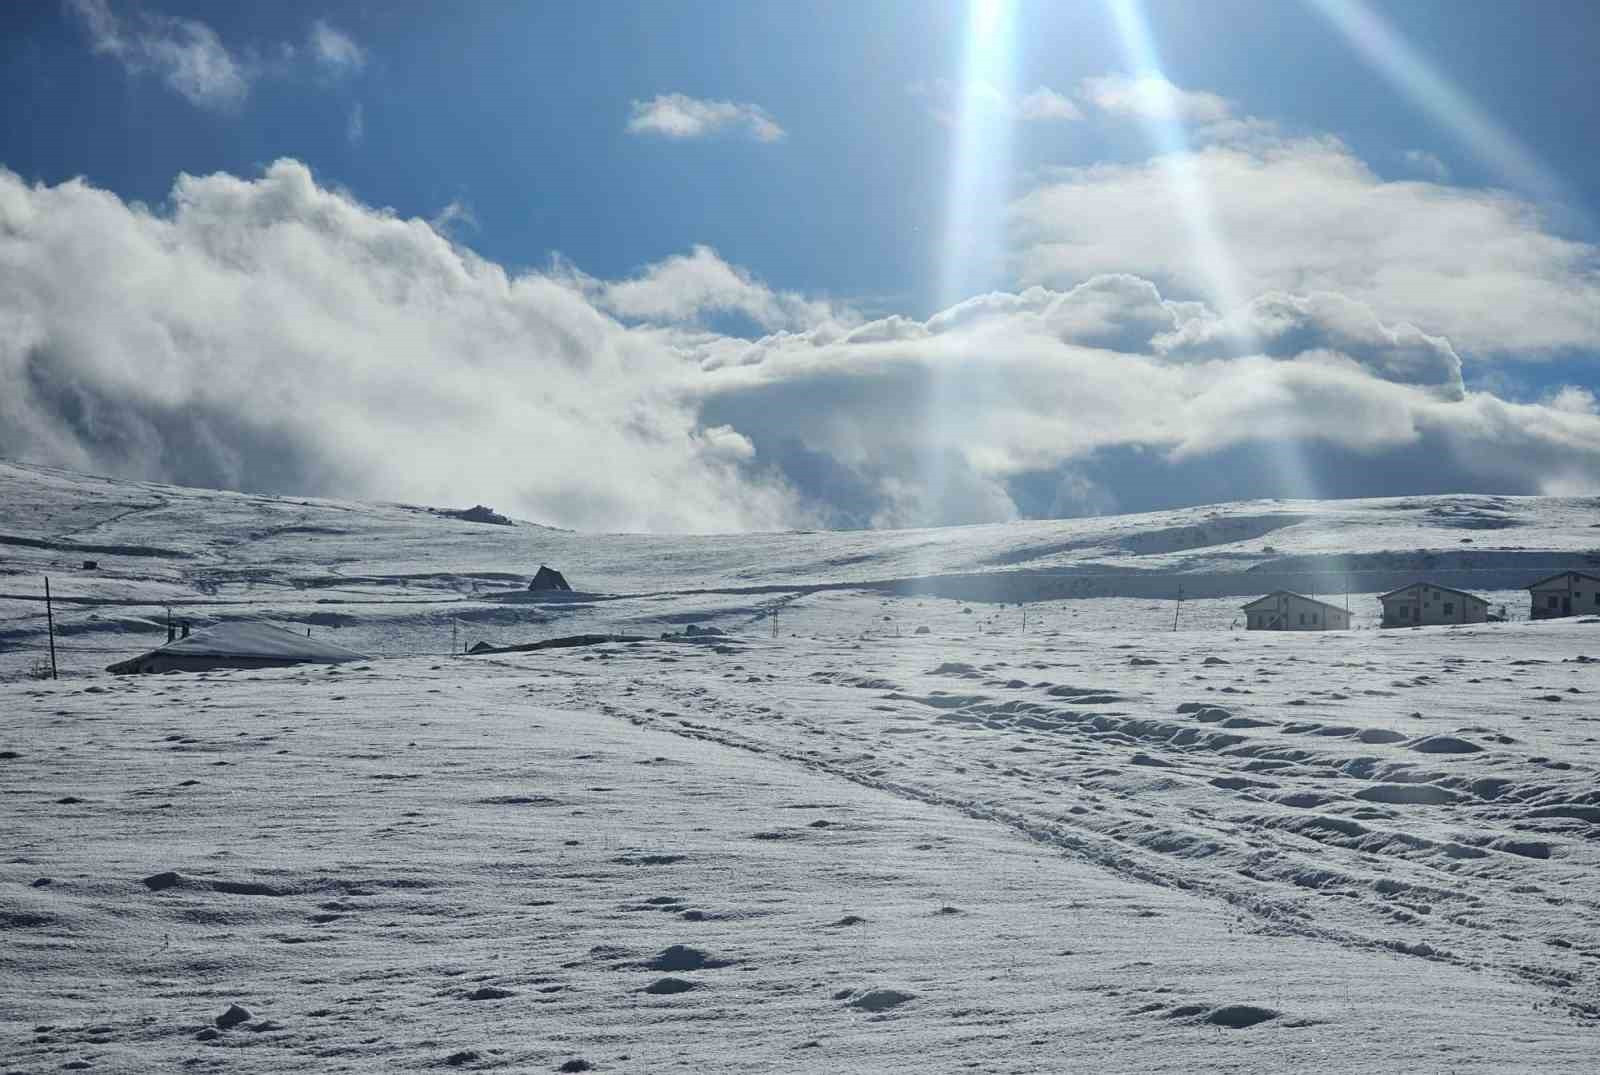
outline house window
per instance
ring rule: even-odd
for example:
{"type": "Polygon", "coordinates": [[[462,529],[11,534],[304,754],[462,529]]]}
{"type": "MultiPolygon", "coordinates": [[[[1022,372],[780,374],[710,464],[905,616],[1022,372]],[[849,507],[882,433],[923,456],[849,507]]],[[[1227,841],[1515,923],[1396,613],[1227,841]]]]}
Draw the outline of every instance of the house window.
{"type": "Polygon", "coordinates": [[[1547,607],[1551,609],[1556,609],[1559,605],[1558,597],[1552,594],[1547,597],[1547,607]]]}
{"type": "Polygon", "coordinates": [[[1448,615],[1452,615],[1454,612],[1454,602],[1445,602],[1443,606],[1443,614],[1448,615]]]}
{"type": "Polygon", "coordinates": [[[1314,612],[1311,615],[1311,623],[1314,625],[1318,624],[1318,614],[1314,612]]]}
{"type": "Polygon", "coordinates": [[[1298,621],[1300,625],[1304,625],[1306,622],[1306,617],[1305,613],[1300,613],[1298,621]]]}

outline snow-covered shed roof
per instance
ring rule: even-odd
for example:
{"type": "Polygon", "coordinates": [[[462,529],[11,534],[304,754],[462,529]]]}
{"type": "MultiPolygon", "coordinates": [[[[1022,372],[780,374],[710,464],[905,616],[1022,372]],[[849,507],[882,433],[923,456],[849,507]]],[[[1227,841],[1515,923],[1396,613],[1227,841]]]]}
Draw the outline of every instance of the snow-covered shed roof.
{"type": "Polygon", "coordinates": [[[153,657],[188,659],[215,659],[242,658],[254,660],[313,663],[334,663],[366,659],[365,655],[342,646],[306,636],[265,623],[246,621],[225,623],[197,631],[120,664],[111,666],[109,670],[116,671],[127,665],[130,670],[140,662],[153,657]]]}

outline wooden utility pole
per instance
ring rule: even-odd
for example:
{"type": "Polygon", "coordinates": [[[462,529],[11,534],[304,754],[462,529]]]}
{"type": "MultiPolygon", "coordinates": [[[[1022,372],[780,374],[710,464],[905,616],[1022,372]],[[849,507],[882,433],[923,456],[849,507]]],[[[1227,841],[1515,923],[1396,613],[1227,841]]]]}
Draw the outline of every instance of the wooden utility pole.
{"type": "Polygon", "coordinates": [[[52,676],[52,681],[58,678],[53,626],[53,608],[49,580],[46,575],[44,583],[47,606],[47,619],[52,676]]]}
{"type": "Polygon", "coordinates": [[[1181,610],[1181,606],[1183,599],[1183,589],[1181,584],[1178,591],[1177,602],[1174,617],[1174,632],[1178,631],[1179,614],[1181,610]]]}

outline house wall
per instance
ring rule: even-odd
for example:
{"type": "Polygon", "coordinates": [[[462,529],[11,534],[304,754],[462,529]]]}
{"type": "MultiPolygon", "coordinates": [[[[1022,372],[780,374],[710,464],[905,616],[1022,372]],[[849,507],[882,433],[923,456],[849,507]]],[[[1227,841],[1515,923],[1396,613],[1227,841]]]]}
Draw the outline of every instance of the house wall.
{"type": "Polygon", "coordinates": [[[1285,596],[1269,604],[1246,608],[1246,628],[1252,630],[1278,630],[1301,631],[1343,630],[1349,628],[1350,616],[1344,610],[1331,608],[1297,596],[1285,596]]]}
{"type": "Polygon", "coordinates": [[[1487,622],[1488,602],[1470,595],[1424,584],[1419,584],[1382,599],[1383,611],[1381,627],[1396,627],[1487,622]]]}
{"type": "Polygon", "coordinates": [[[1570,572],[1529,588],[1531,598],[1530,619],[1542,619],[1584,614],[1600,614],[1600,579],[1574,572],[1570,572]]]}

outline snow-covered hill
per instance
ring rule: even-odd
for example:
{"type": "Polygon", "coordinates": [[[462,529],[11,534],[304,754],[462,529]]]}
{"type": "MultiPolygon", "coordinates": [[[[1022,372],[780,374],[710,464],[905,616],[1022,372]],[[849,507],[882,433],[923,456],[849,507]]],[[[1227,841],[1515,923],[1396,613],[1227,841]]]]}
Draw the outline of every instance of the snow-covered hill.
{"type": "Polygon", "coordinates": [[[588,534],[460,521],[421,507],[257,497],[0,466],[0,660],[16,678],[42,655],[41,576],[60,599],[62,680],[0,682],[0,925],[0,1049],[10,1070],[90,1069],[648,1071],[1593,1071],[1600,1000],[1600,618],[1288,635],[1228,630],[1242,597],[1284,584],[1342,598],[1370,625],[1377,593],[1423,573],[1488,593],[1525,616],[1521,584],[1550,569],[1590,564],[1600,538],[1594,501],[1469,497],[1237,504],[1142,516],[916,532],[665,537],[588,534]],[[190,622],[259,617],[365,651],[375,659],[339,666],[115,678],[99,668],[162,640],[166,604],[190,622]],[[695,622],[727,630],[708,644],[652,641],[450,658],[451,638],[516,643],[587,630],[655,635],[695,622]],[[579,593],[543,596],[523,589],[540,562],[562,569],[579,593]],[[233,1003],[250,1013],[226,1029],[213,1023],[233,1003]]]}
{"type": "MultiPolygon", "coordinates": [[[[773,602],[785,606],[786,624],[809,631],[895,627],[964,630],[988,621],[998,603],[1028,602],[1036,627],[1094,620],[1109,628],[1154,627],[1170,619],[1179,592],[1189,601],[1179,627],[1227,626],[1243,600],[1280,587],[1349,602],[1359,625],[1374,622],[1380,610],[1371,597],[1422,576],[1487,595],[1513,617],[1526,612],[1525,583],[1555,569],[1600,566],[1600,500],[1465,496],[1342,501],[1274,501],[1228,504],[1141,515],[925,530],[670,536],[571,533],[527,523],[509,526],[461,521],[425,507],[248,495],[91,477],[35,466],[0,464],[0,640],[15,652],[43,641],[41,576],[50,574],[70,650],[111,654],[163,638],[166,609],[193,622],[256,616],[338,632],[340,641],[378,655],[447,651],[453,623],[460,639],[510,642],[579,631],[656,631],[689,621],[748,626],[773,602]],[[563,570],[580,595],[541,598],[523,591],[541,562],[563,570]],[[871,601],[827,599],[833,591],[871,601]],[[986,603],[969,614],[949,606],[986,603]]],[[[1020,610],[994,624],[1022,623],[1020,610]]]]}

